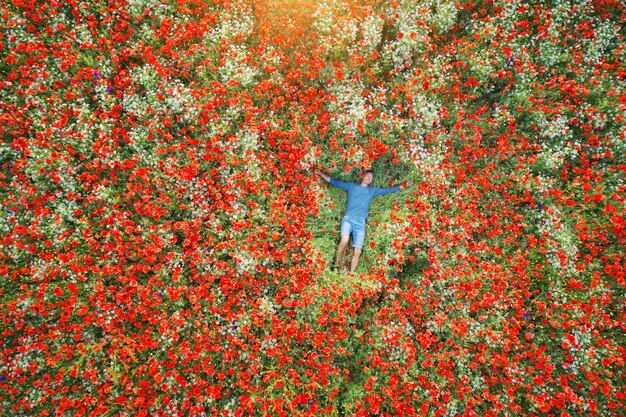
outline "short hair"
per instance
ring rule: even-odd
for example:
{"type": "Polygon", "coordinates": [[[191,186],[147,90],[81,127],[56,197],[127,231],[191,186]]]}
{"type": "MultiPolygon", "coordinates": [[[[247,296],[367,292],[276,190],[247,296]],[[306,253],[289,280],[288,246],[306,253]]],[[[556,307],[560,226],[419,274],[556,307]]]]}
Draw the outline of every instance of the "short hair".
{"type": "Polygon", "coordinates": [[[374,171],[370,169],[371,170],[366,170],[364,171],[364,175],[370,173],[368,174],[372,174],[373,177],[374,175],[374,171]]]}

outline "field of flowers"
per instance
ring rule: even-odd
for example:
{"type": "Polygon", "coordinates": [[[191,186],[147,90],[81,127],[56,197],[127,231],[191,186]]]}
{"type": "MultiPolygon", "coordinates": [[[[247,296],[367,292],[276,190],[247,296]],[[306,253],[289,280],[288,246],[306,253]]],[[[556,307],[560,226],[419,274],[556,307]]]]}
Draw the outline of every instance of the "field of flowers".
{"type": "Polygon", "coordinates": [[[543,1],[401,0],[5,0],[0,9],[0,416],[620,416],[626,414],[626,8],[620,0],[543,1]],[[375,169],[377,187],[411,181],[411,188],[374,200],[361,262],[355,274],[331,271],[346,195],[312,173],[317,168],[342,181],[358,181],[363,169],[375,169]]]}

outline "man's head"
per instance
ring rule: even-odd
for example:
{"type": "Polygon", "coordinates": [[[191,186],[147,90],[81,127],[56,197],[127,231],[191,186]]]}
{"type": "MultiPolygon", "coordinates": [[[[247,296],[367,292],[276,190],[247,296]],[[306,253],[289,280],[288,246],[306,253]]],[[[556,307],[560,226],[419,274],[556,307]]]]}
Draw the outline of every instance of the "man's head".
{"type": "Polygon", "coordinates": [[[365,171],[363,176],[361,185],[365,186],[369,186],[373,181],[374,175],[373,171],[369,170],[365,171]]]}

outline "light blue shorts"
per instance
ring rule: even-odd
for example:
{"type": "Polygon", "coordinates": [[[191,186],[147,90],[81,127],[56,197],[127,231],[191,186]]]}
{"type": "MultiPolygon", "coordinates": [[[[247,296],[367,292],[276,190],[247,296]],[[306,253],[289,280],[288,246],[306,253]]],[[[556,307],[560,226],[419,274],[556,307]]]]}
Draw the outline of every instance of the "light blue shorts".
{"type": "Polygon", "coordinates": [[[365,227],[365,218],[345,215],[342,219],[341,224],[341,235],[348,235],[352,234],[353,247],[362,249],[365,237],[366,228],[365,227]]]}

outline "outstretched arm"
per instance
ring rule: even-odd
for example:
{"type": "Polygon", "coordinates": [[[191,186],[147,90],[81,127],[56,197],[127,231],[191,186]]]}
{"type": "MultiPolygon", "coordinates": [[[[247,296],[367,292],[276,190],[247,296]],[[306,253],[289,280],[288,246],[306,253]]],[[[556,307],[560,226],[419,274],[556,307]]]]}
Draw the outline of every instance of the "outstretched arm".
{"type": "Polygon", "coordinates": [[[331,177],[323,173],[317,169],[313,172],[318,175],[322,177],[325,181],[329,182],[331,181],[331,177]]]}
{"type": "Polygon", "coordinates": [[[348,190],[355,185],[354,184],[341,181],[334,179],[327,175],[316,169],[315,173],[320,176],[332,186],[338,187],[347,190],[348,190]]]}
{"type": "Polygon", "coordinates": [[[390,188],[386,188],[372,187],[374,192],[374,197],[380,196],[392,193],[408,188],[411,184],[411,182],[409,181],[395,186],[390,188]]]}

